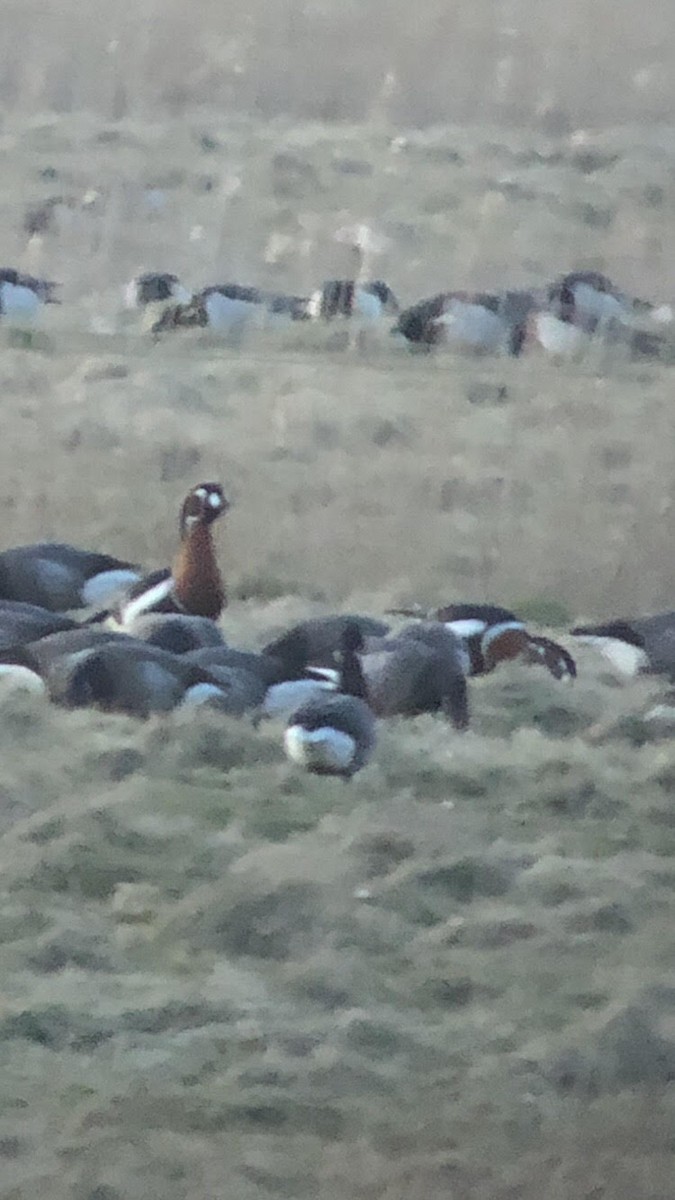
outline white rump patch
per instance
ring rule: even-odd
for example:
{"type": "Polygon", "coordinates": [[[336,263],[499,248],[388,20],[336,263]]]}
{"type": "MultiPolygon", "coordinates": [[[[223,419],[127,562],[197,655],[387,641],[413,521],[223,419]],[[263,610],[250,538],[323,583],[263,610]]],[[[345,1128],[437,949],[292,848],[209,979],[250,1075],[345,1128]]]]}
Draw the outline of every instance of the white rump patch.
{"type": "Polygon", "coordinates": [[[328,726],[309,731],[300,725],[291,725],[285,730],[284,741],[285,751],[290,760],[310,770],[324,769],[330,771],[342,772],[350,768],[355,756],[356,746],[355,739],[343,732],[328,726]]]}
{"type": "Polygon", "coordinates": [[[132,623],[137,617],[146,612],[152,611],[153,607],[171,595],[174,587],[173,576],[169,576],[132,599],[122,607],[122,624],[126,626],[132,623]]]}
{"type": "Polygon", "coordinates": [[[302,705],[311,700],[320,699],[327,693],[333,693],[336,689],[336,685],[328,680],[317,680],[304,679],[284,682],[270,686],[267,690],[262,707],[263,712],[266,716],[287,718],[302,705]]]}
{"type": "Polygon", "coordinates": [[[4,693],[16,690],[43,696],[47,694],[47,688],[41,676],[24,666],[16,664],[0,664],[0,696],[4,693]]]}
{"type": "Polygon", "coordinates": [[[581,353],[589,345],[589,335],[584,330],[573,324],[561,320],[551,313],[543,312],[536,314],[533,320],[537,340],[543,349],[549,353],[566,357],[573,357],[581,353]]]}
{"type": "Polygon", "coordinates": [[[315,320],[321,316],[321,311],[323,295],[323,290],[320,289],[313,292],[306,305],[306,313],[309,318],[315,320]]]}
{"type": "Polygon", "coordinates": [[[648,655],[642,648],[635,646],[620,639],[595,635],[577,635],[580,642],[594,646],[619,673],[628,677],[633,677],[650,667],[648,655]]]}
{"type": "Polygon", "coordinates": [[[129,588],[139,581],[140,575],[136,572],[126,569],[117,569],[98,573],[85,582],[81,590],[81,597],[84,604],[88,606],[105,607],[114,602],[124,590],[129,588]]]}
{"type": "Polygon", "coordinates": [[[188,708],[207,706],[211,705],[216,706],[223,698],[226,694],[222,688],[210,683],[203,682],[190,687],[186,690],[181,702],[181,707],[190,707],[188,708]]]}

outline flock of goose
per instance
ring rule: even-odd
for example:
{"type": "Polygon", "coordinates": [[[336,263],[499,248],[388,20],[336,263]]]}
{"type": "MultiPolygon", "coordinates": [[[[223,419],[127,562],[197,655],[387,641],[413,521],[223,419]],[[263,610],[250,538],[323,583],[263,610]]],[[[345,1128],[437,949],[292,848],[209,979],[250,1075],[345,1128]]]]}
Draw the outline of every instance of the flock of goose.
{"type": "MultiPolygon", "coordinates": [[[[144,310],[144,325],[156,335],[172,330],[202,327],[227,336],[251,327],[270,328],[306,321],[326,322],[348,318],[361,331],[382,326],[412,348],[427,349],[441,343],[460,350],[518,356],[535,346],[559,358],[579,357],[593,341],[622,346],[634,356],[659,356],[675,316],[672,306],[640,299],[618,289],[607,276],[595,271],[573,271],[538,289],[484,292],[446,291],[402,309],[391,288],[381,280],[329,280],[308,296],[288,295],[233,283],[213,285],[191,293],[175,274],[150,272],[136,277],[124,289],[125,308],[144,310]]],[[[8,268],[0,268],[0,317],[5,324],[32,324],[45,304],[58,303],[56,284],[8,268]]]]}
{"type": "MultiPolygon", "coordinates": [[[[389,622],[371,616],[338,614],[308,619],[286,630],[258,651],[228,646],[218,622],[227,604],[227,591],[217,562],[212,529],[230,506],[219,482],[202,482],[190,490],[180,508],[178,549],[172,567],[143,576],[132,564],[105,554],[58,543],[37,543],[0,552],[0,676],[7,684],[39,693],[66,707],[91,707],[143,717],[185,706],[207,705],[235,716],[272,717],[285,722],[284,747],[288,758],[312,772],[349,778],[369,760],[376,742],[377,719],[438,711],[460,732],[470,726],[468,679],[491,671],[504,661],[517,660],[544,668],[557,680],[573,679],[577,672],[573,656],[561,645],[532,631],[510,610],[487,604],[453,604],[429,613],[399,613],[411,619],[393,632],[389,622]],[[81,620],[71,614],[86,609],[81,620]]],[[[573,635],[596,643],[616,665],[632,673],[641,668],[675,674],[675,613],[572,630],[573,635]]]]}

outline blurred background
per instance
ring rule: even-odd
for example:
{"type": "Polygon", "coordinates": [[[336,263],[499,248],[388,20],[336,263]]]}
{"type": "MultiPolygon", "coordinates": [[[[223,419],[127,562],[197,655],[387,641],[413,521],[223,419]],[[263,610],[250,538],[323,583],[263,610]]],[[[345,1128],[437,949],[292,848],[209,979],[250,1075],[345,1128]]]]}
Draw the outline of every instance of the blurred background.
{"type": "Polygon", "coordinates": [[[313,121],[362,121],[374,118],[414,127],[453,121],[528,125],[560,132],[587,125],[669,120],[675,100],[673,13],[669,0],[569,0],[564,5],[551,0],[421,0],[413,9],[401,0],[349,0],[214,2],[207,0],[147,0],[143,3],[65,0],[57,5],[3,0],[3,45],[0,55],[0,98],[5,112],[72,112],[89,108],[105,121],[129,117],[160,118],[200,106],[230,112],[238,110],[270,118],[282,113],[313,121]]]}

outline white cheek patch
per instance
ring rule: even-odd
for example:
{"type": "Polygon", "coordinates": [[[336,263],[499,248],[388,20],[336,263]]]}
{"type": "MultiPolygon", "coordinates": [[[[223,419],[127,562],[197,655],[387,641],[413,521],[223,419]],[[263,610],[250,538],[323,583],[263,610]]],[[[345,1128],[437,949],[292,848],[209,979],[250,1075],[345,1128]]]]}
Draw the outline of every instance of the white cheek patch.
{"type": "Polygon", "coordinates": [[[207,502],[209,506],[215,509],[221,508],[223,503],[222,498],[219,493],[215,492],[211,492],[208,496],[207,502]]]}

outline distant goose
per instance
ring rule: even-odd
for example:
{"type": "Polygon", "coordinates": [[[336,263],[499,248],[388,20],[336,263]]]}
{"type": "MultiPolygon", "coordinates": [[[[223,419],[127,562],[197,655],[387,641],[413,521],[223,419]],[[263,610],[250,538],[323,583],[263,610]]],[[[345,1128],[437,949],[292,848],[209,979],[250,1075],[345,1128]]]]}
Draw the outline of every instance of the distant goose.
{"type": "Polygon", "coordinates": [[[125,635],[81,626],[75,630],[57,633],[0,654],[0,674],[11,674],[12,665],[19,668],[19,682],[25,671],[30,671],[43,682],[52,700],[67,707],[96,707],[105,711],[120,712],[139,717],[169,711],[181,704],[194,705],[208,704],[228,710],[228,691],[208,671],[180,656],[125,635]]]}
{"type": "Polygon", "coordinates": [[[124,302],[127,309],[145,308],[150,305],[164,304],[169,302],[180,303],[186,303],[191,300],[191,292],[183,286],[177,275],[170,273],[149,272],[138,276],[133,279],[124,287],[124,302]]]}
{"type": "Polygon", "coordinates": [[[26,602],[53,611],[62,611],[112,602],[123,589],[139,579],[138,571],[129,563],[106,554],[80,549],[69,544],[44,542],[17,547],[0,552],[0,599],[26,602]]]}
{"type": "Polygon", "coordinates": [[[178,328],[207,328],[215,332],[227,334],[239,332],[252,323],[267,327],[307,318],[307,299],[270,292],[254,287],[236,284],[211,285],[196,293],[188,301],[169,306],[151,329],[155,333],[178,328]]]}
{"type": "Polygon", "coordinates": [[[628,676],[633,676],[642,671],[665,674],[675,679],[675,611],[651,616],[616,620],[601,624],[577,626],[570,632],[581,641],[596,647],[617,671],[628,676]]]}
{"type": "Polygon", "coordinates": [[[338,692],[315,696],[299,706],[288,719],[284,735],[284,749],[289,759],[312,773],[334,775],[349,779],[367,763],[373,752],[376,740],[376,720],[366,700],[367,689],[357,652],[363,647],[363,635],[357,623],[344,627],[342,639],[338,692]]]}
{"type": "Polygon", "coordinates": [[[392,331],[400,334],[412,343],[429,346],[442,345],[478,352],[506,353],[516,356],[520,355],[525,341],[528,317],[536,305],[534,293],[510,291],[503,293],[475,293],[455,291],[440,293],[405,310],[392,331]]]}
{"type": "Polygon", "coordinates": [[[529,341],[537,343],[546,351],[561,358],[577,356],[589,347],[593,339],[625,345],[634,355],[657,355],[663,344],[663,326],[670,324],[673,318],[672,308],[666,305],[655,305],[630,296],[618,289],[606,275],[593,271],[574,271],[564,275],[549,286],[544,302],[531,317],[528,334],[529,341]],[[644,328],[645,319],[649,327],[644,328]]]}
{"type": "Polygon", "coordinates": [[[338,317],[359,319],[367,323],[379,321],[385,316],[397,314],[400,310],[399,304],[391,288],[381,280],[366,282],[351,280],[329,280],[311,295],[306,307],[307,314],[311,319],[328,321],[338,317]]]}
{"type": "Polygon", "coordinates": [[[11,324],[32,325],[43,306],[47,304],[59,304],[60,302],[55,293],[59,285],[54,282],[36,278],[30,275],[20,273],[15,268],[0,268],[0,320],[11,324]]]}
{"type": "Polygon", "coordinates": [[[129,628],[144,613],[177,613],[217,620],[226,604],[225,588],[217,563],[211,528],[212,524],[228,510],[229,504],[219,483],[202,483],[190,490],[182,505],[179,519],[180,545],[172,567],[155,571],[132,586],[112,612],[104,610],[91,619],[94,624],[112,615],[124,629],[129,628]]]}

